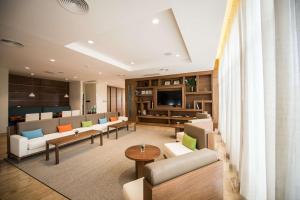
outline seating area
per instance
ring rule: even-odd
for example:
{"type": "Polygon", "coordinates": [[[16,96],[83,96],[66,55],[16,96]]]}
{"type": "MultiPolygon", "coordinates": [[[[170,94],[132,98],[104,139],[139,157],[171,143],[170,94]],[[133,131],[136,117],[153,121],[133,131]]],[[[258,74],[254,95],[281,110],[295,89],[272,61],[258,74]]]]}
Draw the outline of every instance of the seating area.
{"type": "MultiPolygon", "coordinates": [[[[62,118],[48,119],[37,121],[24,122],[18,123],[18,128],[16,134],[8,133],[9,156],[14,156],[19,160],[22,158],[41,152],[45,151],[46,147],[46,141],[72,135],[75,135],[76,132],[80,133],[85,132],[91,130],[95,130],[101,134],[106,132],[108,126],[114,124],[119,123],[123,121],[127,121],[129,119],[126,117],[117,117],[117,113],[101,113],[97,114],[92,114],[81,116],[66,117],[62,118]],[[34,132],[41,129],[41,134],[36,136],[34,132]],[[111,121],[111,118],[118,118],[115,121],[111,121]],[[104,118],[106,122],[102,123],[100,121],[104,118]],[[65,129],[66,126],[69,126],[69,129],[65,129]],[[89,125],[85,125],[88,121],[89,125]]],[[[54,146],[50,146],[50,148],[54,148],[54,146]]]]}
{"type": "Polygon", "coordinates": [[[153,0],[149,1],[137,0],[54,0],[50,1],[26,0],[1,0],[0,8],[0,200],[206,200],[300,200],[300,91],[300,0],[269,1],[265,0],[153,0]]]}

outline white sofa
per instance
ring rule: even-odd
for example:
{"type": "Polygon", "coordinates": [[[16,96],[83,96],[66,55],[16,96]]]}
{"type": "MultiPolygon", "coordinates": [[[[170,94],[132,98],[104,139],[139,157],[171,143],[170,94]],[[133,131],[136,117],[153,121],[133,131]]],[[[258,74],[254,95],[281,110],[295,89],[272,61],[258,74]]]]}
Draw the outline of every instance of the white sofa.
{"type": "MultiPolygon", "coordinates": [[[[20,134],[14,135],[10,135],[9,139],[10,147],[9,154],[13,154],[13,156],[19,159],[45,150],[47,140],[55,139],[57,138],[75,134],[75,132],[77,129],[79,133],[90,130],[95,130],[103,133],[107,131],[107,126],[113,124],[128,120],[128,118],[123,116],[119,117],[117,121],[112,122],[108,122],[104,124],[97,124],[98,120],[92,120],[90,116],[79,116],[75,117],[59,118],[42,120],[31,122],[23,122],[18,124],[18,133],[20,134]],[[40,127],[43,131],[44,135],[45,136],[32,139],[29,139],[25,137],[21,136],[21,132],[24,131],[39,129],[40,127]],[[57,126],[63,124],[71,123],[74,130],[61,133],[57,133],[57,126]],[[90,120],[93,121],[94,126],[88,127],[81,127],[81,122],[90,120]]],[[[97,114],[92,117],[96,119],[97,114]]],[[[50,145],[50,148],[53,148],[55,146],[50,145]]]]}
{"type": "Polygon", "coordinates": [[[193,151],[182,144],[183,135],[186,134],[196,139],[197,141],[196,147],[195,151],[196,151],[203,148],[207,148],[207,135],[208,131],[199,126],[197,123],[186,123],[184,126],[184,132],[181,132],[177,133],[177,137],[176,141],[178,142],[166,143],[164,144],[163,148],[164,156],[168,158],[175,157],[189,153],[193,152],[193,151]]]}

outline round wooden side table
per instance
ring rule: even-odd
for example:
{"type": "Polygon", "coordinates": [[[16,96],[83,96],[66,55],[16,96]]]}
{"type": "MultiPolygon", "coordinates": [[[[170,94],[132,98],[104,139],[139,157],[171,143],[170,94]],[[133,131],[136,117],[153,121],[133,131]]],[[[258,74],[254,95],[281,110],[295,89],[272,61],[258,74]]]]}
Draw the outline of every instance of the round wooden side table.
{"type": "Polygon", "coordinates": [[[135,161],[136,174],[136,178],[140,178],[144,176],[144,167],[147,163],[154,162],[154,159],[160,156],[160,150],[158,147],[151,145],[145,145],[144,151],[141,150],[141,145],[136,145],[128,148],[125,152],[125,156],[130,159],[135,161]]]}

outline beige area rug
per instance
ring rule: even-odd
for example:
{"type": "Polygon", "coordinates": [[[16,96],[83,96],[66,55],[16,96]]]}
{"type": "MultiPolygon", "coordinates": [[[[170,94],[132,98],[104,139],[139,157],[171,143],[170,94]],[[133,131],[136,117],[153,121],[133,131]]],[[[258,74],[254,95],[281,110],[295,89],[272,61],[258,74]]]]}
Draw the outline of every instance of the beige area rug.
{"type": "MultiPolygon", "coordinates": [[[[85,141],[65,147],[60,149],[60,164],[55,166],[55,156],[53,150],[50,154],[50,160],[45,162],[45,155],[43,154],[25,159],[19,163],[15,165],[22,170],[60,193],[68,198],[81,200],[85,199],[114,200],[122,199],[122,185],[135,179],[135,165],[134,161],[127,159],[124,153],[127,148],[133,145],[142,144],[150,144],[155,145],[161,148],[165,142],[175,142],[174,133],[174,129],[161,127],[147,126],[139,125],[136,132],[128,132],[124,129],[119,132],[119,139],[115,140],[115,133],[111,134],[109,140],[104,135],[104,145],[99,147],[99,137],[95,138],[94,144],[90,144],[90,140],[85,141]]],[[[162,159],[162,155],[157,159],[162,159]]]]}

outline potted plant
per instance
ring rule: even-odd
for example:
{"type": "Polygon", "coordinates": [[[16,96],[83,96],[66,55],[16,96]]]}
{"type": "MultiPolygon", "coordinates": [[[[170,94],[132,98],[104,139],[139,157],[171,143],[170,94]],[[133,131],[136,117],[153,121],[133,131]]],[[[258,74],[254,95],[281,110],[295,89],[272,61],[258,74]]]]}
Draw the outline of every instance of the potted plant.
{"type": "Polygon", "coordinates": [[[196,79],[194,78],[188,78],[184,80],[186,81],[185,82],[189,92],[194,92],[196,87],[196,79]]]}

